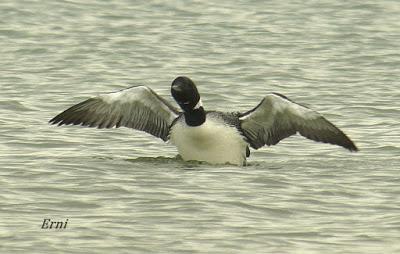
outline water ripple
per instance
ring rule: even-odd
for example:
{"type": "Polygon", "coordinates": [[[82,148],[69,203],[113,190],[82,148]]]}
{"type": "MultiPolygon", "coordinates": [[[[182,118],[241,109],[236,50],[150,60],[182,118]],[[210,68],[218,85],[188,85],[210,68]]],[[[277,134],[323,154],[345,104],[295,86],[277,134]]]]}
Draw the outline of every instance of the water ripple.
{"type": "Polygon", "coordinates": [[[1,252],[80,253],[211,253],[399,253],[399,196],[398,177],[400,146],[398,71],[400,30],[398,19],[399,4],[395,1],[334,2],[330,1],[262,1],[212,2],[138,1],[94,1],[8,1],[0,3],[0,50],[2,59],[0,105],[0,183],[2,187],[0,213],[1,252]],[[174,147],[143,133],[125,128],[102,130],[74,126],[62,127],[51,126],[46,122],[60,111],[91,96],[135,85],[147,85],[172,102],[168,86],[177,75],[189,75],[197,83],[206,109],[247,111],[254,107],[269,92],[279,92],[319,112],[346,132],[361,149],[359,153],[349,153],[341,148],[313,142],[297,136],[283,140],[278,145],[253,151],[246,167],[181,161],[174,147]],[[44,218],[69,221],[68,230],[54,232],[40,229],[44,218]]]}

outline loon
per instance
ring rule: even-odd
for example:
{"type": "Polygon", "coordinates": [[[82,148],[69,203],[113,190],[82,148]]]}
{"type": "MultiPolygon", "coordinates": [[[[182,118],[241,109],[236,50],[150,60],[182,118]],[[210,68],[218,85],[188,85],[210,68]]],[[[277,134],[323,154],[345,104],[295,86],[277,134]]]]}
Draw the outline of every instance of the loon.
{"type": "Polygon", "coordinates": [[[86,100],[71,107],[59,114],[49,121],[51,124],[66,125],[78,125],[101,128],[126,127],[138,130],[144,131],[176,146],[179,154],[186,161],[202,161],[214,164],[223,164],[246,165],[246,159],[250,154],[249,148],[258,149],[264,146],[276,145],[281,140],[297,133],[312,140],[341,146],[351,151],[358,151],[356,145],[338,128],[319,113],[295,102],[280,93],[272,93],[265,96],[257,106],[246,112],[232,112],[206,111],[203,106],[196,85],[189,77],[180,76],[173,81],[171,87],[171,93],[181,110],[172,105],[147,86],[135,86],[115,92],[100,95],[86,100]]]}

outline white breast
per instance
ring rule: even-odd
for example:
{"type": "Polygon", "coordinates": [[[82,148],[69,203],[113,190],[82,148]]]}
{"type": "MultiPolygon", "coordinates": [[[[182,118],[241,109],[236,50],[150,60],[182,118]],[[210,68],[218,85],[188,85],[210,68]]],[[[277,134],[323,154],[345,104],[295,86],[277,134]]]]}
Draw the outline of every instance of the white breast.
{"type": "Polygon", "coordinates": [[[247,144],[242,137],[236,128],[224,124],[223,122],[208,118],[202,125],[194,127],[187,126],[183,118],[172,127],[170,135],[170,140],[177,148],[179,153],[184,160],[189,160],[204,161],[209,163],[218,164],[231,163],[229,164],[244,165],[246,158],[246,150],[247,144]]]}

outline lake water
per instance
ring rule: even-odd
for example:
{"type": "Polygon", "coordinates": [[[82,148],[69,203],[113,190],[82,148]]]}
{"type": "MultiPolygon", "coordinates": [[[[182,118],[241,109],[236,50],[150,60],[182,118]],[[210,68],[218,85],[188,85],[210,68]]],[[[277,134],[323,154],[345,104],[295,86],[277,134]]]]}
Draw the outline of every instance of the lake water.
{"type": "Polygon", "coordinates": [[[140,1],[7,1],[0,2],[0,187],[0,253],[396,253],[400,253],[400,52],[400,2],[394,0],[312,1],[140,1]],[[187,75],[197,83],[206,109],[246,111],[254,107],[267,93],[278,92],[321,113],[347,133],[361,149],[359,153],[351,153],[340,147],[317,143],[298,136],[288,138],[277,145],[253,151],[246,167],[220,166],[180,161],[174,147],[145,133],[124,128],[103,130],[73,126],[56,127],[48,124],[48,120],[66,108],[96,94],[114,91],[133,85],[147,85],[172,102],[169,92],[171,81],[178,75],[187,75]],[[55,221],[68,221],[66,229],[40,229],[45,218],[55,221]]]}

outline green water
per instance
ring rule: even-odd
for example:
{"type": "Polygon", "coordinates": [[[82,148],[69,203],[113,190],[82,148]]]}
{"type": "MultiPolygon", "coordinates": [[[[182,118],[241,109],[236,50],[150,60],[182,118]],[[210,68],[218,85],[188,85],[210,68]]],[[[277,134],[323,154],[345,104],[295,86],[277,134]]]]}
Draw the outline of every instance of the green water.
{"type": "Polygon", "coordinates": [[[400,159],[400,82],[400,25],[398,21],[400,6],[399,1],[213,1],[92,1],[1,1],[0,6],[0,183],[0,253],[400,253],[400,159]],[[197,83],[205,109],[246,111],[256,106],[266,93],[278,92],[321,113],[347,133],[361,149],[359,153],[350,153],[339,147],[316,143],[297,136],[286,139],[277,145],[253,151],[247,167],[219,166],[181,161],[174,147],[144,133],[124,128],[102,130],[72,126],[58,127],[48,125],[47,121],[66,108],[96,94],[118,90],[133,85],[147,85],[170,101],[170,83],[178,75],[187,75],[197,83]],[[45,218],[69,222],[65,230],[40,229],[45,218]]]}

